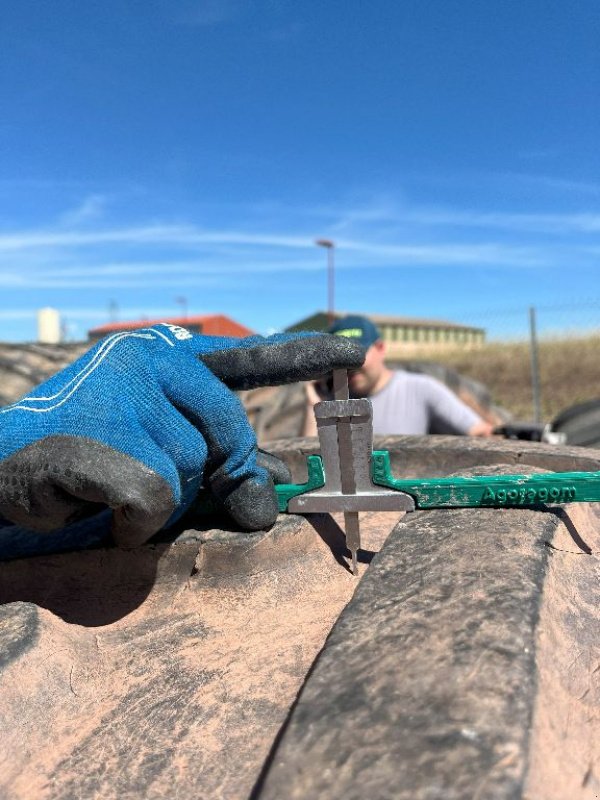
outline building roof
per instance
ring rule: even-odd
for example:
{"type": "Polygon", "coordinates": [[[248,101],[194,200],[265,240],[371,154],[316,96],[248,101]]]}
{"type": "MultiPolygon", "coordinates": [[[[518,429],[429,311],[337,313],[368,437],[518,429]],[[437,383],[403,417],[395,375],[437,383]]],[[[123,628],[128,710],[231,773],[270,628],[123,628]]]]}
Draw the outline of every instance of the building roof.
{"type": "Polygon", "coordinates": [[[203,334],[218,336],[233,336],[242,337],[254,335],[254,331],[224,315],[200,315],[202,316],[171,317],[114,322],[93,328],[88,331],[88,337],[97,338],[115,332],[126,330],[132,330],[150,326],[160,323],[166,323],[183,327],[200,327],[203,334]]]}
{"type": "MultiPolygon", "coordinates": [[[[378,326],[385,325],[391,325],[407,327],[412,327],[446,329],[473,331],[483,331],[484,329],[472,326],[436,319],[422,318],[388,315],[358,311],[336,311],[333,316],[337,319],[349,315],[361,315],[368,318],[378,326]]],[[[318,311],[313,314],[288,327],[290,331],[304,328],[309,323],[315,322],[321,319],[328,320],[328,311],[318,311]]]]}

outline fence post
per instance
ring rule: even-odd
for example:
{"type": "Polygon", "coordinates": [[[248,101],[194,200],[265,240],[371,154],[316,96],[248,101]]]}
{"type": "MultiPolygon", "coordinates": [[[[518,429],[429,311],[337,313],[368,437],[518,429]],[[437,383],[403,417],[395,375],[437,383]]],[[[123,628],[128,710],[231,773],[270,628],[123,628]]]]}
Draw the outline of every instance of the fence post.
{"type": "Polygon", "coordinates": [[[536,314],[535,307],[531,306],[529,310],[530,342],[531,372],[534,422],[541,423],[541,395],[538,352],[538,346],[536,330],[536,314]]]}

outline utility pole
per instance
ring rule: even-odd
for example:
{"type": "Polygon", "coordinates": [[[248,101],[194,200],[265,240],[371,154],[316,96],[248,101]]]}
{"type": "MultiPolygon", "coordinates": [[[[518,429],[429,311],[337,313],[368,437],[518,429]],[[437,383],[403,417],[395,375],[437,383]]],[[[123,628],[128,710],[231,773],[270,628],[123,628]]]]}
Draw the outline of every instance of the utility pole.
{"type": "Polygon", "coordinates": [[[530,342],[531,365],[532,387],[534,422],[540,423],[542,415],[541,410],[541,393],[539,368],[538,347],[536,327],[536,314],[535,307],[531,306],[529,310],[530,342]]]}
{"type": "Polygon", "coordinates": [[[182,306],[182,315],[185,320],[188,316],[188,307],[187,298],[183,296],[179,296],[175,298],[175,302],[182,306]]]}
{"type": "Polygon", "coordinates": [[[327,293],[328,301],[327,305],[328,321],[330,327],[333,323],[335,318],[334,303],[334,258],[335,244],[332,240],[326,239],[318,239],[314,242],[317,246],[325,248],[327,253],[328,292],[327,293]]]}

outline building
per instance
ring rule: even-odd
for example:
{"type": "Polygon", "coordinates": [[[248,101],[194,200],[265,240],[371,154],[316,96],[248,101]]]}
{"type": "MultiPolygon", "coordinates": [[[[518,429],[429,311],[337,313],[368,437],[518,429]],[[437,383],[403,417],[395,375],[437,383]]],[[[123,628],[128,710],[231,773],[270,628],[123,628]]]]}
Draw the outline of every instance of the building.
{"type": "Polygon", "coordinates": [[[159,323],[165,323],[183,327],[194,333],[215,336],[242,337],[254,335],[255,332],[224,315],[207,315],[203,316],[172,317],[156,319],[144,319],[136,321],[123,321],[110,323],[88,330],[88,340],[95,341],[109,334],[150,327],[159,323]]]}
{"type": "Polygon", "coordinates": [[[50,307],[46,307],[38,310],[37,315],[37,342],[45,344],[56,344],[60,343],[62,338],[61,333],[61,321],[59,311],[50,307]]]}
{"type": "MultiPolygon", "coordinates": [[[[337,319],[351,313],[358,313],[369,318],[378,327],[387,346],[389,358],[404,356],[408,353],[420,352],[447,347],[465,347],[472,348],[481,346],[485,341],[485,329],[439,320],[414,318],[357,312],[336,312],[333,316],[337,319]]],[[[290,332],[309,330],[323,331],[328,329],[328,312],[319,311],[285,329],[290,332]]]]}

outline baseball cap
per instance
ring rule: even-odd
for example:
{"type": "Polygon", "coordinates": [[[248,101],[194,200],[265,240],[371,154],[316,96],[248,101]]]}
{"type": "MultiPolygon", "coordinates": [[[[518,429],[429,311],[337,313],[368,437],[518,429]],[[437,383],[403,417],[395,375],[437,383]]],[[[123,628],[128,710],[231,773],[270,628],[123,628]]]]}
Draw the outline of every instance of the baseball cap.
{"type": "Polygon", "coordinates": [[[363,346],[367,348],[382,338],[378,328],[368,318],[358,315],[349,315],[335,321],[329,328],[327,332],[340,336],[344,336],[359,342],[363,346]]]}

